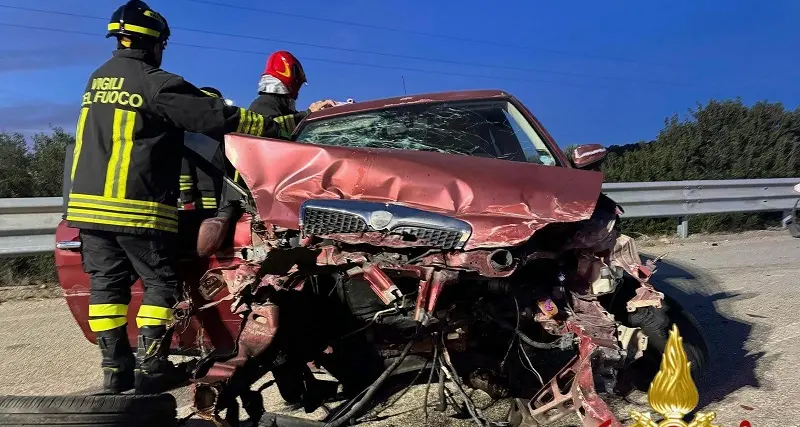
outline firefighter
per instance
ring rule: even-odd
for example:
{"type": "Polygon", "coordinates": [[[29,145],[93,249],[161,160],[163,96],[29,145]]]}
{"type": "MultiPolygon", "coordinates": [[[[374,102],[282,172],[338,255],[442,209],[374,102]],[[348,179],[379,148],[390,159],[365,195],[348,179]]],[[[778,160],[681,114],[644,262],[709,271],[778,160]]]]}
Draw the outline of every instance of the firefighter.
{"type": "MultiPolygon", "coordinates": [[[[287,51],[277,51],[268,57],[265,68],[258,85],[258,95],[248,109],[273,119],[279,126],[281,139],[290,139],[298,123],[310,113],[336,105],[333,100],[323,100],[315,102],[305,111],[296,111],[296,102],[301,86],[307,82],[305,72],[299,60],[287,51]]],[[[201,225],[198,240],[198,256],[208,257],[217,251],[223,243],[231,223],[235,222],[242,213],[240,201],[241,194],[224,183],[221,205],[215,217],[204,221],[201,225]]],[[[236,170],[232,179],[241,186],[245,186],[236,170]]]]}
{"type": "Polygon", "coordinates": [[[296,104],[300,89],[307,81],[303,67],[297,58],[287,51],[277,51],[270,55],[267,60],[266,65],[258,84],[258,95],[249,108],[254,111],[266,116],[273,117],[280,125],[283,138],[289,139],[298,123],[310,113],[335,105],[333,100],[323,100],[315,102],[305,111],[297,111],[296,104]]]}
{"type": "Polygon", "coordinates": [[[280,132],[276,123],[250,111],[226,105],[222,99],[209,96],[179,76],[159,69],[170,32],[166,20],[140,0],[130,0],[114,12],[107,26],[107,37],[116,37],[117,47],[112,57],[92,74],[85,88],[76,131],[76,141],[69,172],[72,184],[67,202],[66,217],[69,226],[80,229],[83,269],[90,276],[91,290],[88,311],[90,328],[96,335],[102,358],[104,392],[116,393],[135,388],[136,393],[157,393],[169,388],[177,370],[167,359],[172,334],[173,308],[177,299],[179,281],[173,266],[177,228],[177,200],[184,131],[214,134],[236,132],[273,137],[280,132]],[[134,358],[126,331],[130,288],[136,278],[141,278],[144,286],[143,302],[137,313],[138,349],[134,358]]]}
{"type": "MultiPolygon", "coordinates": [[[[217,176],[212,176],[196,166],[189,158],[184,156],[182,166],[179,185],[180,189],[179,210],[216,211],[222,184],[221,178],[217,176]]],[[[194,146],[202,152],[207,159],[221,171],[224,170],[224,154],[222,148],[224,134],[208,135],[187,132],[184,137],[188,144],[194,146]]],[[[202,87],[199,89],[210,96],[224,99],[220,91],[212,87],[202,87]]]]}

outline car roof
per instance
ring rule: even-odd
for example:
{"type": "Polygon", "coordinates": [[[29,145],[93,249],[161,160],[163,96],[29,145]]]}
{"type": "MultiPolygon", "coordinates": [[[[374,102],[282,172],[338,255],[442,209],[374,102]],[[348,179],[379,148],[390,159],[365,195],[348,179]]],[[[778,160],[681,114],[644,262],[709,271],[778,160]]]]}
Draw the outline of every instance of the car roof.
{"type": "Polygon", "coordinates": [[[457,91],[401,96],[340,105],[315,112],[309,115],[306,119],[308,121],[314,121],[335,116],[400,106],[409,104],[432,103],[447,101],[454,101],[475,100],[497,98],[511,98],[510,94],[501,90],[467,90],[463,91],[457,91]]]}

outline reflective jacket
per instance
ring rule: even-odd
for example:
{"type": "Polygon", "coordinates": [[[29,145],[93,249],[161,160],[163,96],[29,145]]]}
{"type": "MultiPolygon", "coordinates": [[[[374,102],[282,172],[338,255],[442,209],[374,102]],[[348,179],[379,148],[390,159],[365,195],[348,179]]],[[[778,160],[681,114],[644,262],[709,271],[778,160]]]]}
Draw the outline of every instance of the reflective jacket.
{"type": "Polygon", "coordinates": [[[113,57],[94,72],[88,82],[83,97],[76,133],[76,139],[70,173],[72,185],[67,204],[67,222],[70,227],[139,234],[156,234],[162,232],[177,232],[177,203],[184,131],[215,134],[236,132],[260,136],[276,137],[281,133],[276,123],[248,110],[225,105],[222,99],[208,96],[181,77],[158,69],[145,51],[122,49],[114,52],[113,57]]]}
{"type": "Polygon", "coordinates": [[[208,174],[203,168],[199,167],[189,157],[183,156],[179,186],[180,194],[178,208],[187,210],[194,209],[217,209],[222,190],[223,181],[221,175],[225,169],[225,165],[222,141],[210,137],[202,134],[186,132],[184,140],[187,149],[191,149],[210,162],[220,171],[220,175],[214,176],[208,174]]]}
{"type": "Polygon", "coordinates": [[[265,93],[260,93],[258,97],[252,102],[249,108],[250,110],[268,117],[272,117],[275,122],[279,124],[281,132],[281,139],[290,139],[298,123],[306,117],[311,112],[307,110],[299,113],[294,107],[294,103],[288,96],[284,95],[265,93]]]}

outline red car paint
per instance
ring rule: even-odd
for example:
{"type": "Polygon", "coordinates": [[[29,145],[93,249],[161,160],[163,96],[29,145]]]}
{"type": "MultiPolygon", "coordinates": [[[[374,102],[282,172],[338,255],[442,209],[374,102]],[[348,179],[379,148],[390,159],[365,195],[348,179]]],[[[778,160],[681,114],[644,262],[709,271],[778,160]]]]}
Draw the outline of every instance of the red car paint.
{"type": "MultiPolygon", "coordinates": [[[[578,221],[590,217],[601,189],[602,173],[574,169],[547,132],[529,111],[511,95],[501,91],[464,91],[394,98],[339,106],[311,114],[305,121],[311,122],[355,112],[374,110],[406,104],[464,100],[508,100],[523,114],[540,135],[561,166],[550,166],[449,154],[411,151],[333,147],[234,135],[226,136],[226,153],[252,190],[260,217],[265,223],[297,229],[299,205],[307,199],[353,199],[396,203],[453,216],[469,222],[474,230],[465,249],[505,247],[525,242],[536,231],[548,223],[578,221]]],[[[229,311],[229,303],[222,303],[191,318],[185,328],[173,339],[173,350],[179,351],[195,342],[200,332],[204,342],[217,348],[231,348],[242,319],[229,311]]],[[[90,286],[87,275],[83,273],[79,252],[55,249],[60,283],[71,311],[87,339],[94,343],[94,334],[88,329],[87,312],[90,286]]],[[[250,246],[250,221],[246,216],[237,224],[233,248],[226,248],[206,262],[188,257],[181,260],[180,272],[200,305],[207,302],[197,295],[197,283],[204,272],[211,268],[235,264],[234,250],[250,246]]],[[[132,290],[132,300],[129,306],[129,335],[132,346],[136,343],[135,315],[141,302],[142,292],[141,282],[137,281],[132,290]]],[[[78,240],[77,231],[61,223],[57,231],[57,241],[78,240]]],[[[225,298],[229,292],[225,290],[215,296],[214,300],[225,298]]]]}
{"type": "Polygon", "coordinates": [[[226,135],[226,154],[243,177],[252,192],[262,221],[282,227],[297,229],[300,205],[308,199],[347,199],[400,204],[461,219],[472,225],[473,233],[464,249],[514,246],[528,240],[535,231],[549,223],[579,221],[590,217],[601,189],[602,173],[574,169],[451,154],[383,149],[370,149],[322,146],[236,135],[226,135]]]}

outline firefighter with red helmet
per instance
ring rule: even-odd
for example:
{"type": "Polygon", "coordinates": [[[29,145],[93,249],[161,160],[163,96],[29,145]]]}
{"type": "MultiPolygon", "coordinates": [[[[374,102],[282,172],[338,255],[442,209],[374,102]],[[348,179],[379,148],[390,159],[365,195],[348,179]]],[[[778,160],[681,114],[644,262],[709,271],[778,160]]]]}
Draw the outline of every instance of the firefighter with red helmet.
{"type": "Polygon", "coordinates": [[[259,136],[276,137],[279,133],[276,122],[245,109],[226,105],[223,99],[209,96],[179,76],[160,69],[170,30],[166,20],[141,0],[130,0],[116,10],[107,25],[107,37],[115,37],[117,48],[110,59],[93,72],[83,94],[72,155],[65,163],[65,176],[70,182],[66,203],[66,219],[68,226],[79,229],[83,267],[90,279],[88,322],[101,350],[105,392],[119,393],[135,387],[136,393],[157,393],[171,387],[178,371],[168,360],[179,281],[174,264],[177,251],[179,178],[185,131],[211,134],[239,132],[259,136]],[[131,287],[139,277],[144,285],[143,301],[137,312],[138,350],[134,357],[128,338],[128,305],[131,300],[131,287]]]}
{"type": "Polygon", "coordinates": [[[299,60],[288,51],[277,51],[270,55],[258,84],[258,96],[250,105],[249,109],[265,116],[271,117],[280,125],[282,136],[286,139],[290,138],[297,124],[310,113],[325,108],[336,105],[332,100],[323,100],[315,102],[305,111],[297,111],[296,102],[300,89],[307,81],[303,67],[299,60]]]}
{"type": "MultiPolygon", "coordinates": [[[[287,51],[277,51],[270,55],[258,84],[258,95],[248,109],[271,119],[277,124],[280,131],[280,139],[290,139],[298,123],[312,112],[336,105],[333,100],[323,100],[315,102],[305,111],[297,111],[296,102],[300,89],[308,81],[302,65],[296,57],[287,51]]],[[[207,219],[201,225],[198,240],[198,256],[208,257],[220,248],[229,230],[230,224],[235,222],[243,210],[240,202],[241,194],[224,183],[220,206],[214,218],[207,219]]],[[[234,181],[244,186],[238,171],[234,171],[234,181]]]]}

